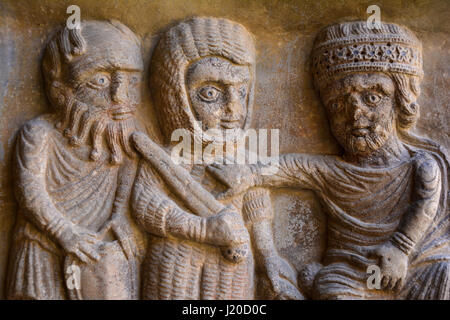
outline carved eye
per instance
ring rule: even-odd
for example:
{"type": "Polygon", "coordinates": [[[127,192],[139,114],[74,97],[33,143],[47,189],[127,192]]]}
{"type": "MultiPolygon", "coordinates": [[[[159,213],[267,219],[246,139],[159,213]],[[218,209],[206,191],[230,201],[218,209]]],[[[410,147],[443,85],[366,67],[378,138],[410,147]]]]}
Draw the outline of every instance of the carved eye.
{"type": "Polygon", "coordinates": [[[338,101],[334,101],[329,104],[329,111],[332,113],[336,113],[336,112],[340,111],[341,107],[341,105],[338,101]]]}
{"type": "Polygon", "coordinates": [[[217,100],[221,92],[220,91],[220,90],[214,87],[210,86],[206,86],[206,87],[201,88],[198,94],[201,99],[207,102],[213,102],[217,100]]]}
{"type": "Polygon", "coordinates": [[[108,87],[110,83],[110,79],[108,75],[104,73],[98,73],[91,77],[91,78],[88,83],[91,86],[95,88],[103,88],[108,87]]]}
{"type": "Polygon", "coordinates": [[[245,86],[242,86],[239,90],[239,94],[242,100],[243,99],[245,98],[247,94],[247,90],[245,86]]]}
{"type": "Polygon", "coordinates": [[[378,104],[381,100],[381,96],[377,94],[373,93],[371,93],[365,96],[365,102],[370,105],[374,105],[378,104]]]}
{"type": "Polygon", "coordinates": [[[138,83],[139,81],[139,80],[138,76],[132,76],[130,80],[130,84],[134,85],[138,83]]]}

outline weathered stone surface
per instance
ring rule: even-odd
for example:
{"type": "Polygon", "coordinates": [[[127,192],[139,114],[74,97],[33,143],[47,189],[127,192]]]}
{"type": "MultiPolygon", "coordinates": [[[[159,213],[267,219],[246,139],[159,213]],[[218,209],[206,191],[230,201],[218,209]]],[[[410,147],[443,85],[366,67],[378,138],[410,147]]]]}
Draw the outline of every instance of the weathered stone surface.
{"type": "Polygon", "coordinates": [[[19,205],[9,257],[9,269],[7,273],[7,297],[13,299],[75,299],[112,298],[116,297],[131,299],[138,296],[138,288],[134,283],[138,278],[137,260],[140,246],[132,227],[133,221],[128,213],[128,205],[137,163],[136,155],[129,141],[130,134],[139,130],[139,125],[133,114],[140,102],[141,80],[143,68],[139,39],[126,26],[116,21],[84,21],[78,29],[59,28],[48,43],[42,62],[46,93],[53,111],[26,122],[19,131],[13,156],[14,190],[19,205]],[[81,270],[80,284],[72,288],[67,285],[71,275],[67,268],[81,270]]]}
{"type": "MultiPolygon", "coordinates": [[[[20,137],[19,129],[28,121],[52,110],[45,94],[41,63],[49,36],[67,19],[66,7],[76,3],[81,9],[81,16],[84,21],[116,19],[133,31],[142,44],[143,82],[139,94],[142,100],[135,113],[147,134],[161,146],[166,146],[167,135],[161,127],[157,114],[160,110],[151,99],[149,68],[155,47],[162,34],[175,24],[190,16],[208,16],[229,19],[240,24],[254,36],[255,50],[254,106],[250,126],[254,128],[280,128],[280,153],[341,154],[348,151],[333,126],[340,126],[327,119],[327,111],[313,86],[313,71],[311,64],[314,40],[322,28],[337,22],[366,19],[367,2],[291,1],[282,2],[264,1],[132,1],[78,1],[74,3],[67,1],[5,1],[0,2],[0,55],[2,63],[0,77],[1,102],[0,143],[0,298],[5,298],[6,272],[16,218],[19,207],[12,190],[19,180],[13,173],[14,146],[20,137]]],[[[443,1],[418,1],[410,4],[379,1],[382,21],[395,22],[412,30],[422,44],[423,68],[424,74],[417,102],[420,107],[420,117],[412,131],[432,139],[448,150],[450,146],[447,109],[450,99],[447,91],[450,86],[448,74],[450,62],[448,38],[450,27],[447,16],[448,2],[443,1]]],[[[300,274],[298,284],[303,295],[323,298],[332,296],[311,289],[311,277],[317,273],[327,244],[327,218],[317,196],[308,191],[284,188],[271,190],[273,213],[273,235],[276,253],[282,256],[273,261],[288,260],[300,274]]],[[[131,275],[128,286],[118,281],[108,287],[120,289],[98,294],[113,273],[120,269],[127,278],[135,266],[126,266],[127,260],[120,258],[109,260],[105,257],[99,265],[86,271],[87,276],[98,274],[109,275],[95,283],[86,291],[85,298],[136,298],[134,293],[119,295],[137,288],[140,279],[131,275]],[[106,261],[117,261],[116,266],[106,261]]],[[[347,85],[370,82],[390,84],[388,79],[368,73],[363,77],[342,79],[347,85]]],[[[448,273],[449,267],[444,263],[422,271],[421,280],[432,281],[436,275],[448,273]]],[[[105,145],[105,154],[112,155],[112,161],[127,160],[126,145],[123,154],[105,145]]],[[[144,249],[144,237],[131,220],[132,230],[138,233],[138,249],[144,249]]],[[[327,86],[328,92],[321,95],[338,95],[342,90],[342,85],[327,86]]],[[[108,39],[116,43],[110,32],[105,31],[101,47],[107,46],[108,39]]],[[[125,49],[111,46],[111,53],[125,52],[131,59],[132,54],[125,49]]],[[[380,248],[376,253],[381,257],[387,257],[391,248],[380,248]]],[[[98,250],[106,255],[110,252],[117,252],[117,247],[98,250]]],[[[293,290],[285,288],[288,296],[299,298],[293,290]]],[[[272,275],[284,267],[275,262],[272,275]]],[[[200,60],[200,64],[214,65],[215,61],[200,60]]],[[[268,198],[268,189],[259,189],[262,196],[268,198]]],[[[236,224],[226,217],[220,223],[236,224]]],[[[32,133],[37,140],[43,137],[38,133],[32,133]]],[[[423,174],[431,174],[432,165],[423,174]]],[[[248,248],[251,254],[255,255],[255,248],[248,248]]],[[[147,296],[153,298],[158,295],[150,292],[147,296]]],[[[381,162],[389,162],[389,157],[382,158],[381,162]]],[[[376,297],[392,297],[384,293],[376,297]]],[[[419,232],[413,226],[413,235],[419,232]]],[[[255,274],[265,274],[260,269],[255,274]]]]}
{"type": "Polygon", "coordinates": [[[410,132],[419,118],[419,106],[417,102],[420,92],[420,82],[423,76],[421,43],[410,30],[395,24],[383,23],[376,29],[367,27],[366,20],[333,24],[320,31],[315,40],[312,56],[312,69],[315,85],[325,106],[332,133],[344,150],[341,156],[294,154],[281,155],[278,172],[270,175],[264,174],[265,164],[256,164],[247,166],[213,165],[212,172],[230,188],[224,194],[235,195],[253,187],[295,187],[314,191],[322,201],[328,215],[327,228],[327,248],[322,260],[323,266],[306,267],[299,275],[308,277],[301,282],[308,283],[316,270],[311,296],[320,299],[449,299],[449,280],[448,275],[450,259],[448,197],[448,172],[449,162],[446,150],[435,142],[410,132]],[[374,266],[378,267],[378,282],[370,284],[366,272],[374,266]]]}

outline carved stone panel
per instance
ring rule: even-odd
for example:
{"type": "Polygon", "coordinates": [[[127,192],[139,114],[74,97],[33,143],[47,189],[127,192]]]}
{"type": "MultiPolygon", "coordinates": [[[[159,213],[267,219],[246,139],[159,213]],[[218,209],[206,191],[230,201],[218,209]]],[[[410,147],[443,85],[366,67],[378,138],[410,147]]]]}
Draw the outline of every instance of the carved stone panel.
{"type": "Polygon", "coordinates": [[[381,20],[370,26],[365,4],[352,0],[352,7],[328,1],[294,2],[235,1],[214,2],[154,1],[80,1],[69,11],[65,2],[4,1],[0,3],[1,110],[0,135],[0,299],[450,299],[450,225],[448,202],[449,94],[448,2],[435,0],[432,6],[399,7],[381,0],[381,20]]]}

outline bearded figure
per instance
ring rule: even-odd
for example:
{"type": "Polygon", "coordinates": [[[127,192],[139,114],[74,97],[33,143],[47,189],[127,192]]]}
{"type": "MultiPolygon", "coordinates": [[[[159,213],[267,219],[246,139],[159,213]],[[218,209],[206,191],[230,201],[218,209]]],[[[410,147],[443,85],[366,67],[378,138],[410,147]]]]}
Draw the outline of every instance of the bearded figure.
{"type": "Polygon", "coordinates": [[[138,128],[133,114],[140,101],[140,87],[143,65],[139,41],[132,31],[117,21],[83,21],[78,29],[61,28],[54,34],[47,45],[42,64],[46,93],[54,111],[27,122],[19,132],[15,152],[15,190],[19,208],[10,258],[7,294],[9,299],[131,299],[136,297],[137,288],[135,284],[135,257],[137,252],[132,221],[128,212],[128,203],[132,184],[137,166],[137,160],[131,146],[128,142],[129,134],[138,128]]]}
{"type": "Polygon", "coordinates": [[[449,214],[447,204],[448,182],[448,159],[444,151],[437,143],[415,135],[410,131],[419,117],[419,107],[417,103],[422,75],[421,43],[409,29],[394,24],[384,23],[377,29],[368,29],[365,21],[343,23],[329,26],[320,32],[314,44],[312,69],[315,83],[327,112],[332,132],[344,151],[342,156],[330,156],[294,154],[280,156],[278,173],[271,175],[260,175],[261,165],[233,169],[217,165],[210,168],[219,178],[231,187],[223,196],[238,194],[253,186],[291,186],[315,191],[321,199],[328,214],[328,245],[321,269],[305,270],[316,274],[312,290],[315,298],[324,299],[450,299],[450,249],[449,214]],[[375,273],[373,282],[369,277],[375,269],[378,265],[379,274],[375,273]]]}
{"type": "MultiPolygon", "coordinates": [[[[157,160],[153,164],[141,159],[132,197],[132,202],[134,217],[150,236],[147,254],[143,264],[143,299],[252,299],[255,294],[254,280],[256,271],[262,275],[260,282],[267,288],[267,297],[275,298],[298,299],[302,297],[296,288],[296,276],[292,267],[278,255],[274,245],[271,228],[272,210],[268,191],[261,188],[250,190],[244,197],[240,196],[220,203],[213,197],[224,190],[224,186],[207,172],[204,162],[191,161],[180,165],[182,171],[167,160],[162,167],[157,160]],[[250,243],[249,250],[242,254],[242,259],[226,258],[230,250],[224,252],[223,247],[243,243],[250,243]],[[206,207],[224,208],[207,216],[201,214],[200,201],[206,207]]],[[[165,148],[159,152],[159,157],[175,152],[175,145],[171,138],[178,128],[188,133],[189,141],[196,141],[202,147],[214,145],[214,150],[222,150],[224,132],[228,130],[227,140],[232,150],[250,121],[255,79],[255,50],[252,37],[242,25],[225,19],[199,17],[181,22],[163,34],[152,56],[150,75],[151,92],[166,142],[165,148]]],[[[220,152],[213,152],[211,161],[216,161],[220,152]]],[[[189,158],[188,151],[183,150],[183,158],[189,158]]],[[[145,150],[137,141],[136,149],[145,150]]]]}

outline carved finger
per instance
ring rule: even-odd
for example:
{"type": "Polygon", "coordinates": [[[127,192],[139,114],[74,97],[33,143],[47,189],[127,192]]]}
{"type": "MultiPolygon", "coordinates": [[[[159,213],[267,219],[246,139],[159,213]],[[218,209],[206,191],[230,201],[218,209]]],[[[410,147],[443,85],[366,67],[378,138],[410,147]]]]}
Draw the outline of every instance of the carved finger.
{"type": "Polygon", "coordinates": [[[390,277],[386,275],[384,275],[382,279],[381,284],[382,289],[386,289],[390,279],[390,277]]]}
{"type": "Polygon", "coordinates": [[[79,260],[84,263],[88,263],[89,260],[87,256],[82,252],[78,249],[76,249],[74,253],[79,260]]]}
{"type": "Polygon", "coordinates": [[[303,295],[299,292],[297,288],[289,282],[281,279],[278,281],[281,282],[277,287],[277,291],[278,299],[283,300],[304,300],[304,299],[303,295]]]}
{"type": "Polygon", "coordinates": [[[402,288],[404,283],[404,279],[403,278],[399,278],[401,279],[398,279],[393,289],[394,291],[398,291],[402,289],[400,288],[402,288]]]}
{"type": "Polygon", "coordinates": [[[285,300],[303,300],[305,299],[303,295],[299,292],[297,288],[293,286],[291,286],[291,288],[286,292],[282,294],[282,299],[285,300]]]}
{"type": "Polygon", "coordinates": [[[397,282],[398,279],[394,278],[396,277],[391,277],[393,278],[390,278],[388,285],[387,283],[387,288],[388,290],[392,290],[397,282]]]}
{"type": "Polygon", "coordinates": [[[285,263],[284,261],[283,266],[280,271],[280,275],[291,283],[291,284],[296,285],[297,283],[297,281],[294,270],[290,266],[286,261],[285,263]]]}
{"type": "Polygon", "coordinates": [[[76,231],[77,235],[81,237],[81,240],[88,242],[93,243],[97,242],[98,238],[96,233],[86,228],[80,227],[76,227],[76,231]]]}
{"type": "Polygon", "coordinates": [[[80,250],[91,259],[97,261],[100,259],[100,255],[89,245],[85,244],[81,244],[80,246],[80,250]]]}
{"type": "Polygon", "coordinates": [[[84,239],[87,243],[91,244],[95,244],[98,240],[96,234],[89,233],[85,233],[84,235],[84,239]]]}

